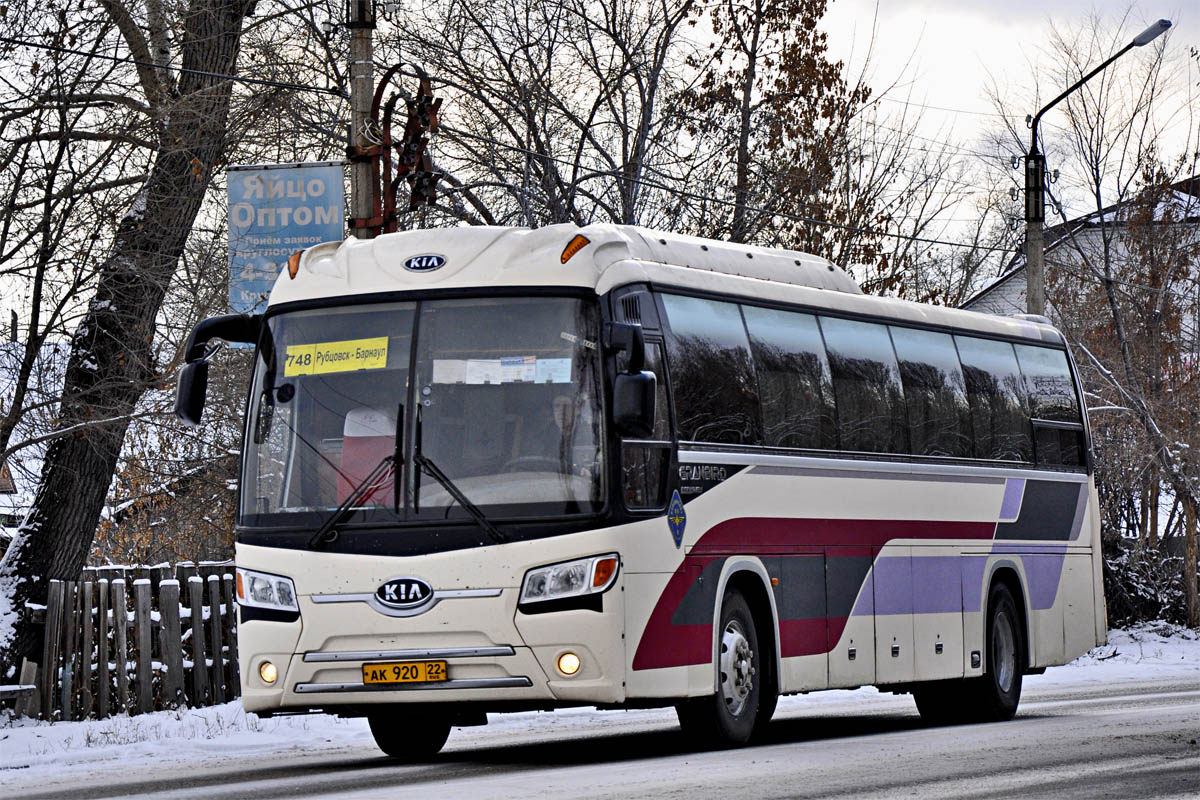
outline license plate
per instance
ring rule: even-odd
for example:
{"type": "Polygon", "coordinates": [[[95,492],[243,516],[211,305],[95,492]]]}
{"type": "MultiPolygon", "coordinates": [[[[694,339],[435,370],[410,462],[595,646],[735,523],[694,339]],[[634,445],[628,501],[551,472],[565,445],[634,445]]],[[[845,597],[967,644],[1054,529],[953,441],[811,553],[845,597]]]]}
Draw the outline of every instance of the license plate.
{"type": "Polygon", "coordinates": [[[415,683],[424,682],[438,682],[447,680],[446,661],[416,661],[414,662],[397,662],[366,664],[362,666],[363,684],[415,683]]]}

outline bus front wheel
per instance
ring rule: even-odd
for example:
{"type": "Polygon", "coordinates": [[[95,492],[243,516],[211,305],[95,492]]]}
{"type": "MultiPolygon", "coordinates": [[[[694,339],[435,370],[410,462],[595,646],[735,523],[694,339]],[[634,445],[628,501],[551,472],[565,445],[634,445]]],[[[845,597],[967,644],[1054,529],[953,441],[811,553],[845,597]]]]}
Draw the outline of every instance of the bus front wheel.
{"type": "Polygon", "coordinates": [[[761,667],[762,655],[751,611],[743,596],[737,590],[728,590],[723,598],[717,646],[716,694],[687,700],[675,706],[684,733],[701,745],[722,747],[739,746],[748,742],[754,732],[759,713],[764,673],[761,667]]]}
{"type": "Polygon", "coordinates": [[[391,758],[408,763],[413,763],[428,760],[440,752],[450,733],[451,723],[448,715],[432,710],[392,706],[369,712],[368,717],[369,727],[378,747],[391,758]]]}

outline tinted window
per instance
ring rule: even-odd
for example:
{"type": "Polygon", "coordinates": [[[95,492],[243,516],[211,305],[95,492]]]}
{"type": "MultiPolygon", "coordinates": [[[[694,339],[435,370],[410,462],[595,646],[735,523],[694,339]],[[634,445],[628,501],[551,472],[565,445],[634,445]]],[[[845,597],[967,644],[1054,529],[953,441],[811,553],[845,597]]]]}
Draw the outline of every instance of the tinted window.
{"type": "MultiPolygon", "coordinates": [[[[656,377],[656,399],[654,428],[651,437],[656,442],[622,442],[622,459],[623,495],[626,507],[632,510],[659,509],[666,505],[666,479],[670,453],[669,412],[666,396],[666,381],[662,365],[661,344],[651,342],[646,345],[645,369],[654,373],[656,377]]],[[[618,366],[623,369],[627,359],[623,353],[618,359],[618,366]]]]}
{"type": "Polygon", "coordinates": [[[675,295],[662,295],[672,335],[668,343],[668,352],[672,391],[674,395],[678,434],[681,440],[742,444],[757,444],[761,441],[756,382],[753,374],[749,345],[738,305],[675,295]]]}
{"type": "Polygon", "coordinates": [[[1026,389],[1030,400],[1032,416],[1038,419],[1077,423],[1082,421],[1066,352],[1043,347],[1017,344],[1015,348],[1026,389]]]}
{"type": "Polygon", "coordinates": [[[1072,430],[1049,427],[1038,423],[1035,427],[1035,438],[1036,460],[1038,465],[1058,467],[1066,466],[1077,467],[1084,465],[1084,448],[1082,428],[1072,430]]]}
{"type": "Polygon", "coordinates": [[[905,411],[898,367],[887,328],[877,324],[834,318],[821,318],[820,323],[826,344],[836,400],[840,447],[844,450],[887,453],[906,452],[905,411]]]}
{"type": "Polygon", "coordinates": [[[975,455],[980,458],[1004,460],[1032,461],[1032,442],[1026,394],[1012,345],[1008,343],[955,335],[966,386],[975,441],[975,455]]]}
{"type": "Polygon", "coordinates": [[[958,457],[972,457],[973,451],[969,407],[962,373],[952,337],[948,334],[893,326],[891,332],[899,364],[908,421],[911,451],[915,455],[958,457]]]}
{"type": "Polygon", "coordinates": [[[832,382],[829,365],[816,318],[811,315],[747,306],[743,310],[753,355],[763,416],[763,443],[769,446],[802,448],[833,449],[837,446],[832,382]]]}

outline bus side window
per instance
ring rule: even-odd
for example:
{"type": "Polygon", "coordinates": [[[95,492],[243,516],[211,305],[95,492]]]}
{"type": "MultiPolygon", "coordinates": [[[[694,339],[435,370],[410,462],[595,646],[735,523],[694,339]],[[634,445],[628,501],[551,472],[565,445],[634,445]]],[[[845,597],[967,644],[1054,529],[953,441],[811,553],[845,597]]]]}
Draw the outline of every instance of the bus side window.
{"type": "Polygon", "coordinates": [[[756,445],[762,443],[757,381],[754,374],[749,342],[740,311],[736,304],[678,295],[661,294],[671,331],[667,342],[678,435],[684,441],[756,445]]]}
{"type": "Polygon", "coordinates": [[[1083,466],[1085,449],[1080,408],[1066,353],[1059,350],[1038,346],[1017,344],[1015,349],[1029,397],[1033,422],[1036,463],[1041,466],[1083,466]]]}
{"type": "Polygon", "coordinates": [[[959,335],[955,335],[970,405],[976,458],[987,459],[1032,462],[1033,453],[1028,399],[1012,343],[959,335]]]}
{"type": "Polygon", "coordinates": [[[907,443],[904,400],[897,361],[887,327],[883,325],[833,317],[820,317],[820,326],[824,337],[833,379],[839,429],[840,449],[847,451],[886,453],[907,453],[907,443]]]}
{"type": "Polygon", "coordinates": [[[813,315],[744,305],[742,309],[750,339],[762,406],[764,445],[775,447],[833,450],[838,446],[832,379],[819,327],[813,315]]]}
{"type": "MultiPolygon", "coordinates": [[[[633,510],[659,510],[666,506],[667,472],[671,448],[669,418],[665,377],[662,365],[661,343],[647,342],[646,347],[645,369],[654,373],[656,378],[655,419],[651,440],[622,443],[622,487],[626,508],[633,510]]],[[[618,367],[623,369],[625,359],[623,354],[618,360],[618,367]]]]}
{"type": "Polygon", "coordinates": [[[898,358],[907,409],[911,450],[914,455],[969,458],[974,454],[969,408],[962,371],[952,337],[945,333],[895,326],[890,328],[898,358]]]}

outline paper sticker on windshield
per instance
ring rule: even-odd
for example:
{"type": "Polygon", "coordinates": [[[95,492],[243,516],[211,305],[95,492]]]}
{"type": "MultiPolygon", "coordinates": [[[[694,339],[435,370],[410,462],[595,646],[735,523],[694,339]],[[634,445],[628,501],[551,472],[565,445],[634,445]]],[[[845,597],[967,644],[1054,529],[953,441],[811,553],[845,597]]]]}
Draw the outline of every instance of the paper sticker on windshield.
{"type": "Polygon", "coordinates": [[[537,383],[571,383],[572,358],[555,358],[553,359],[537,359],[536,364],[535,379],[537,383]]]}
{"type": "Polygon", "coordinates": [[[293,345],[286,348],[285,376],[332,373],[385,368],[387,363],[388,337],[381,337],[304,345],[293,345]]]}

